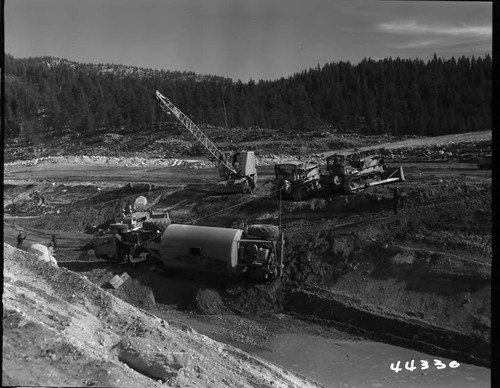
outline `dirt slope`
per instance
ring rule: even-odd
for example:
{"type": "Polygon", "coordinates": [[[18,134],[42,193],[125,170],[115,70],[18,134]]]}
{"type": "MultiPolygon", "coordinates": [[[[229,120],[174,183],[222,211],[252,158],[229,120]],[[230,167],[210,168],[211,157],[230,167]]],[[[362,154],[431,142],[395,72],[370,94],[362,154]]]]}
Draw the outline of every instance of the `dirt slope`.
{"type": "Polygon", "coordinates": [[[182,325],[177,326],[133,307],[96,286],[84,277],[65,269],[53,267],[41,262],[34,255],[4,244],[3,342],[2,385],[127,386],[142,386],[201,387],[213,386],[222,387],[314,387],[319,385],[314,383],[230,346],[218,343],[182,325]]]}

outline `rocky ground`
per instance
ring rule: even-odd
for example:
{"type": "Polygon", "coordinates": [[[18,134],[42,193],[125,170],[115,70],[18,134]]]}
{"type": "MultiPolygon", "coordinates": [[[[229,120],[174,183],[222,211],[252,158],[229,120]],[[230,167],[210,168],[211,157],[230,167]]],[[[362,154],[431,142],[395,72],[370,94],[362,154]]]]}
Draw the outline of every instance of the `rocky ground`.
{"type": "MultiPolygon", "coordinates": [[[[58,384],[62,376],[57,364],[61,358],[90,371],[88,384],[93,383],[90,375],[103,376],[99,383],[118,386],[117,378],[148,384],[150,377],[143,364],[162,365],[171,385],[196,384],[215,386],[234,385],[232,366],[219,381],[219,373],[197,372],[189,362],[189,350],[171,349],[182,361],[153,353],[138,354],[152,342],[166,347],[164,339],[178,335],[158,330],[158,322],[169,321],[165,328],[203,343],[207,355],[220,345],[186,329],[185,324],[215,339],[244,349],[265,348],[274,333],[296,331],[337,338],[370,338],[478,365],[490,365],[492,229],[491,204],[491,171],[477,169],[477,154],[491,149],[491,132],[428,139],[407,139],[387,144],[374,139],[350,141],[346,146],[384,154],[391,165],[403,165],[407,181],[399,184],[404,196],[401,210],[393,215],[390,186],[377,186],[357,195],[316,198],[307,201],[279,203],[269,192],[274,162],[298,156],[271,152],[259,155],[259,189],[255,195],[209,196],[208,185],[218,179],[215,168],[186,168],[190,164],[172,165],[171,159],[121,158],[119,162],[110,155],[47,155],[34,159],[10,158],[4,172],[4,241],[13,245],[20,230],[27,232],[26,244],[47,242],[55,232],[60,240],[56,258],[61,269],[48,268],[50,276],[18,266],[34,261],[25,253],[6,246],[7,264],[3,273],[13,272],[5,280],[4,308],[4,361],[4,373],[12,384],[29,384],[32,380],[14,380],[20,376],[18,366],[36,356],[31,349],[5,352],[18,346],[21,336],[37,337],[22,331],[28,328],[50,330],[50,339],[75,330],[80,315],[91,314],[88,322],[100,322],[99,333],[106,333],[105,344],[85,356],[61,357],[70,352],[58,342],[36,345],[37,352],[49,351],[39,364],[53,373],[51,382],[58,384]],[[281,222],[288,242],[284,276],[280,281],[268,285],[236,284],[222,286],[198,279],[184,279],[153,273],[146,267],[124,268],[94,259],[91,226],[106,226],[126,203],[140,195],[145,196],[154,211],[169,211],[173,221],[239,228],[244,222],[281,222]],[[63,277],[84,285],[118,309],[103,312],[88,293],[85,310],[70,310],[66,299],[59,295],[63,277]],[[123,328],[139,316],[151,330],[139,340],[123,328]],[[109,279],[126,271],[131,277],[118,290],[110,289],[109,279]],[[38,312],[30,298],[46,296],[53,298],[38,312]],[[25,319],[5,310],[7,300],[12,311],[24,311],[25,319]],[[119,340],[131,337],[129,352],[119,340]],[[139,366],[131,367],[126,355],[136,359],[139,366]],[[96,357],[107,362],[105,367],[97,367],[96,357]],[[61,323],[48,316],[62,316],[61,323]]],[[[267,378],[302,386],[302,380],[275,367],[251,361],[241,385],[269,386],[267,378]],[[252,377],[250,368],[260,369],[252,377]]],[[[240,351],[227,351],[232,364],[239,365],[240,351]]],[[[316,147],[314,154],[320,159],[330,151],[316,147]]],[[[94,327],[90,323],[85,335],[95,341],[94,327]]],[[[67,348],[78,347],[71,337],[65,338],[67,348]]],[[[217,367],[198,360],[196,364],[217,371],[217,367]]],[[[214,360],[222,362],[220,351],[214,360]]]]}
{"type": "Polygon", "coordinates": [[[2,386],[24,385],[37,386],[116,386],[227,387],[313,387],[318,385],[309,380],[252,356],[234,347],[217,342],[196,332],[188,326],[159,318],[141,309],[136,308],[107,292],[80,274],[42,262],[35,255],[4,244],[3,341],[2,386]]]}

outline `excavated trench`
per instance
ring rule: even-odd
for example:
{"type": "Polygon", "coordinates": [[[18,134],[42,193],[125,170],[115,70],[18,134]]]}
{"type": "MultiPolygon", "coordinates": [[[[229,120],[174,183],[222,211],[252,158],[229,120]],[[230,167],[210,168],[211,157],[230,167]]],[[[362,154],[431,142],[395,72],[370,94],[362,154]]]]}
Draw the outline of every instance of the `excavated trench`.
{"type": "Polygon", "coordinates": [[[337,262],[323,252],[305,256],[304,267],[292,268],[289,274],[293,287],[288,286],[282,310],[307,318],[314,317],[334,323],[372,339],[470,363],[488,366],[490,362],[490,294],[491,290],[490,265],[454,255],[361,240],[353,235],[351,239],[344,237],[337,246],[344,258],[337,262]]]}

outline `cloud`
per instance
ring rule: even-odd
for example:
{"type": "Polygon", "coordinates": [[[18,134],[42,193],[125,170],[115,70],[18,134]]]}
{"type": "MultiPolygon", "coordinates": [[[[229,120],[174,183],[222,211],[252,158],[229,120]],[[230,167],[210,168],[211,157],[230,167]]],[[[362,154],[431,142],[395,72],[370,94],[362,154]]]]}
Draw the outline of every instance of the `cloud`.
{"type": "Polygon", "coordinates": [[[386,22],[377,24],[376,28],[380,31],[393,34],[416,35],[434,35],[478,37],[492,37],[492,25],[464,25],[458,26],[441,24],[428,25],[419,23],[415,21],[404,21],[402,22],[386,22]]]}
{"type": "Polygon", "coordinates": [[[425,40],[423,41],[416,41],[400,44],[392,44],[390,43],[386,45],[390,47],[397,49],[406,49],[425,48],[429,48],[441,46],[444,43],[440,40],[425,40]]]}
{"type": "Polygon", "coordinates": [[[491,44],[490,44],[482,39],[432,39],[430,40],[412,40],[414,41],[399,44],[395,43],[388,43],[387,46],[393,49],[405,50],[406,49],[422,49],[445,50],[450,50],[465,49],[468,51],[482,51],[487,52],[491,51],[491,44]]]}

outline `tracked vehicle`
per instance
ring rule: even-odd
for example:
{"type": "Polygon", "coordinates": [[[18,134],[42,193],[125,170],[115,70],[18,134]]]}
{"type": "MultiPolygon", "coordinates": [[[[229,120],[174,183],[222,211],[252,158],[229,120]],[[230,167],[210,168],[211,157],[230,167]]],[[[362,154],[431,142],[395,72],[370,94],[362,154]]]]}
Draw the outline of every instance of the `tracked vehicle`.
{"type": "Polygon", "coordinates": [[[209,157],[219,165],[219,175],[223,180],[212,186],[211,191],[215,194],[224,194],[251,193],[257,184],[257,174],[254,151],[242,151],[231,154],[227,152],[222,152],[194,122],[182,112],[167,98],[158,91],[156,91],[156,98],[161,105],[161,108],[168,114],[173,114],[184,126],[205,148],[208,151],[209,157]]]}
{"type": "Polygon", "coordinates": [[[390,168],[385,165],[381,155],[373,155],[362,157],[359,152],[346,151],[333,154],[326,158],[326,175],[321,172],[319,163],[313,162],[292,161],[275,165],[275,191],[283,198],[289,198],[295,201],[299,201],[322,194],[354,194],[372,186],[389,184],[405,180],[403,167],[390,168]]]}
{"type": "Polygon", "coordinates": [[[275,165],[275,185],[274,190],[277,194],[278,197],[289,198],[295,201],[300,201],[319,193],[323,191],[323,184],[321,178],[319,164],[310,162],[294,161],[291,161],[275,165]]]}
{"type": "Polygon", "coordinates": [[[276,225],[251,225],[243,229],[239,229],[173,224],[168,216],[158,217],[150,212],[139,212],[130,214],[109,226],[108,230],[97,233],[94,239],[94,249],[97,257],[112,261],[146,262],[160,265],[164,270],[177,269],[223,275],[241,275],[257,281],[271,281],[282,276],[284,237],[276,225]]]}
{"type": "Polygon", "coordinates": [[[385,164],[381,155],[370,155],[362,157],[359,152],[353,151],[345,151],[336,153],[327,157],[326,159],[328,175],[322,176],[329,189],[334,192],[342,192],[348,194],[352,194],[361,191],[370,186],[381,185],[405,180],[402,167],[389,169],[385,164]]]}

